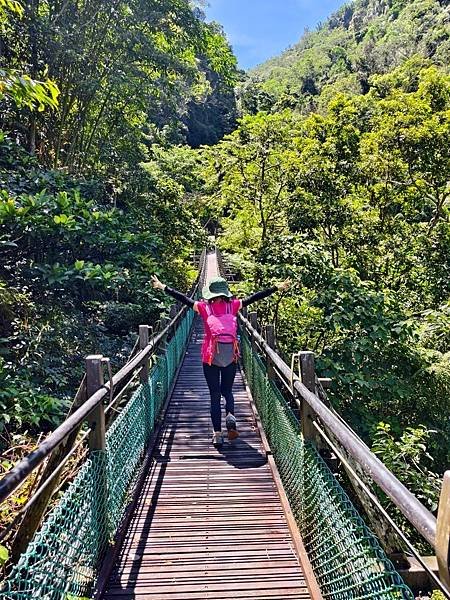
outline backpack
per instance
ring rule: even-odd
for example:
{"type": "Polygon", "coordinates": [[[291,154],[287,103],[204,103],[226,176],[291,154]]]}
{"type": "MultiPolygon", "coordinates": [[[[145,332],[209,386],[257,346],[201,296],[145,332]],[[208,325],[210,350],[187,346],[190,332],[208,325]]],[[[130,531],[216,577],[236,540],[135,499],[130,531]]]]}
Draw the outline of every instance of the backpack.
{"type": "Polygon", "coordinates": [[[235,360],[239,359],[239,348],[237,336],[237,317],[233,313],[231,303],[226,302],[226,310],[225,314],[219,316],[214,313],[212,304],[206,303],[205,308],[207,315],[206,322],[210,330],[212,338],[212,343],[211,354],[213,357],[216,352],[218,343],[232,343],[234,352],[235,360]]]}

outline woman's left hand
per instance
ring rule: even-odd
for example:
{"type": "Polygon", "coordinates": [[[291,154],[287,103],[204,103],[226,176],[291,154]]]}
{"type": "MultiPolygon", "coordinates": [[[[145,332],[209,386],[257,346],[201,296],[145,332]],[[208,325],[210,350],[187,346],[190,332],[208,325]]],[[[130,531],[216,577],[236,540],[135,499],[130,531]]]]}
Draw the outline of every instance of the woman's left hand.
{"type": "Polygon", "coordinates": [[[292,282],[290,278],[288,278],[282,282],[276,284],[276,288],[277,287],[279,291],[287,291],[290,287],[292,282]]]}

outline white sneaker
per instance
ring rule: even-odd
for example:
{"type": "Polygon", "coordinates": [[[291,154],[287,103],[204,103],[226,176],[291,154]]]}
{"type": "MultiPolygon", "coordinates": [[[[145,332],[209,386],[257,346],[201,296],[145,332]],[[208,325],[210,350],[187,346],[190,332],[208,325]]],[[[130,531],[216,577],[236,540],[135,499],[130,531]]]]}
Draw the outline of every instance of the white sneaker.
{"type": "Polygon", "coordinates": [[[215,432],[213,433],[212,442],[215,447],[221,447],[223,444],[223,436],[221,432],[215,432]]]}

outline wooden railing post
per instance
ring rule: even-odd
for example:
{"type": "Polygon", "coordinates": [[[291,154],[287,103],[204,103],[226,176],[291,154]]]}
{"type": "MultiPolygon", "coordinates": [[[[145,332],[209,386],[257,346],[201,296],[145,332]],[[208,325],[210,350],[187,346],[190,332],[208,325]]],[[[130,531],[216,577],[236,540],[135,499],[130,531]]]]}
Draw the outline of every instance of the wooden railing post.
{"type": "Polygon", "coordinates": [[[444,473],[440,496],[436,528],[436,539],[435,546],[440,578],[450,592],[450,469],[444,473]]]}
{"type": "MultiPolygon", "coordinates": [[[[146,436],[148,440],[153,429],[155,415],[154,414],[154,409],[153,398],[148,389],[148,394],[144,390],[143,399],[144,401],[146,436]]],[[[141,351],[149,345],[149,335],[150,327],[147,325],[139,325],[139,347],[141,351]]],[[[149,385],[150,358],[145,358],[140,373],[140,381],[142,385],[149,385]]]]}
{"type": "MultiPolygon", "coordinates": [[[[276,349],[275,327],[272,323],[265,326],[265,338],[267,343],[272,349],[276,349]]],[[[268,378],[272,380],[275,379],[276,375],[275,369],[273,363],[268,357],[266,361],[267,374],[268,378]]]]}
{"type": "MultiPolygon", "coordinates": [[[[139,325],[139,349],[142,350],[148,346],[149,342],[149,325],[139,325]]],[[[143,385],[148,382],[149,372],[149,360],[146,358],[142,366],[140,374],[140,381],[143,385]]]]}
{"type": "MultiPolygon", "coordinates": [[[[250,312],[248,315],[248,319],[253,329],[256,331],[258,330],[258,325],[257,312],[250,312]]],[[[255,354],[257,352],[256,341],[255,337],[252,334],[251,338],[251,342],[252,350],[255,354]]]]}
{"type": "MultiPolygon", "coordinates": [[[[108,490],[107,467],[105,451],[106,447],[106,431],[104,405],[101,400],[88,416],[88,423],[91,430],[88,441],[90,453],[94,453],[93,460],[98,462],[98,475],[93,482],[91,512],[92,510],[92,522],[94,526],[95,545],[97,553],[97,560],[101,559],[108,543],[109,532],[108,511],[108,490]]],[[[88,399],[104,385],[103,372],[102,355],[91,355],[86,358],[86,390],[88,399]]]]}
{"type": "MultiPolygon", "coordinates": [[[[161,340],[161,341],[158,354],[164,354],[169,335],[170,334],[166,334],[161,340]]],[[[166,328],[170,321],[171,320],[167,317],[163,317],[160,321],[160,331],[162,331],[166,328]]]]}
{"type": "MultiPolygon", "coordinates": [[[[315,362],[314,353],[310,351],[301,351],[299,354],[302,383],[309,390],[315,394],[315,362]]],[[[303,435],[306,440],[314,440],[316,436],[315,429],[313,423],[315,416],[314,412],[303,398],[301,401],[301,424],[303,435]]]]}
{"type": "MultiPolygon", "coordinates": [[[[105,450],[105,416],[103,403],[99,403],[89,416],[88,420],[91,431],[89,435],[89,450],[105,450]]],[[[104,385],[102,362],[103,355],[91,355],[86,358],[86,377],[87,399],[91,396],[104,385]]]]}

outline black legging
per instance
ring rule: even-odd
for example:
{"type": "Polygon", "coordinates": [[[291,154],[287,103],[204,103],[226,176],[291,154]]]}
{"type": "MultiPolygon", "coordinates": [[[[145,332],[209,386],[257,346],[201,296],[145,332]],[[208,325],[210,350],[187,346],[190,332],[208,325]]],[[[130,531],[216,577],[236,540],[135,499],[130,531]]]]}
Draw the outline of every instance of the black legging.
{"type": "Polygon", "coordinates": [[[214,365],[209,365],[203,362],[203,370],[210,394],[211,400],[211,418],[214,431],[221,431],[221,406],[220,402],[222,394],[226,402],[226,413],[234,414],[234,397],[232,392],[232,388],[236,372],[237,366],[236,362],[233,362],[225,367],[221,367],[214,365]]]}

